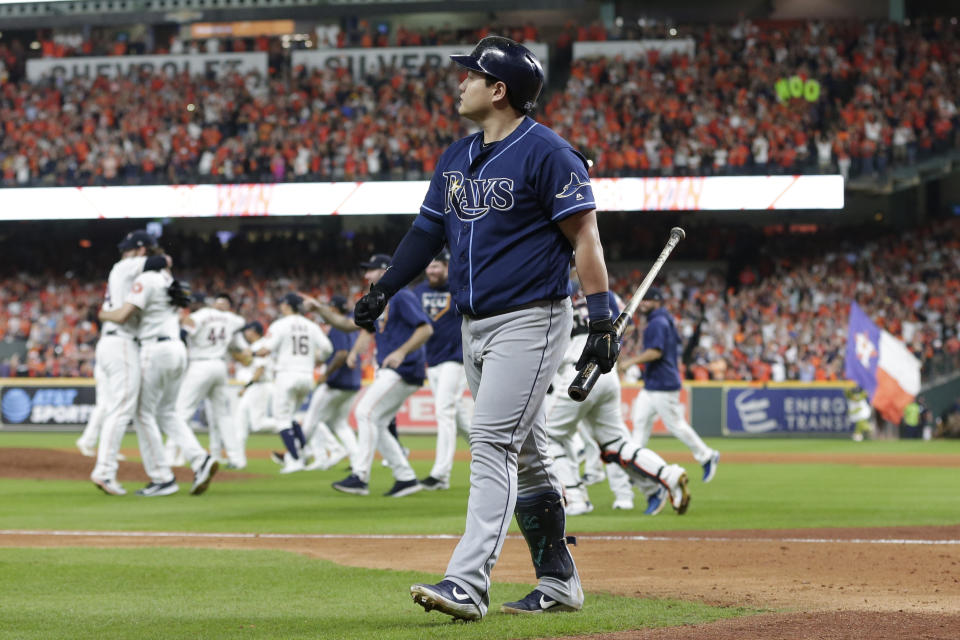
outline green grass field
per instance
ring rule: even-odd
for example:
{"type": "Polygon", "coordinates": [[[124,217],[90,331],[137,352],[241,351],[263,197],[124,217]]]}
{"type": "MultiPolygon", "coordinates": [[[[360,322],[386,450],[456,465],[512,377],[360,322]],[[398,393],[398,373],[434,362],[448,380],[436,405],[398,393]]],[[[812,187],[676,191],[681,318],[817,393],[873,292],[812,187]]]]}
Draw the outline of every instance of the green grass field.
{"type": "MultiPolygon", "coordinates": [[[[51,549],[0,548],[0,638],[410,638],[457,637],[510,638],[545,637],[689,623],[752,613],[742,609],[720,609],[693,602],[656,601],[588,593],[588,608],[577,614],[522,619],[492,612],[482,624],[453,626],[440,614],[427,615],[411,604],[406,589],[415,581],[437,581],[438,575],[348,568],[286,552],[266,551],[51,549]]],[[[681,443],[671,438],[656,438],[651,446],[669,457],[678,456],[690,472],[693,501],[688,515],[677,517],[668,511],[654,518],[642,517],[642,497],[635,512],[612,512],[612,497],[604,482],[590,488],[596,512],[569,520],[569,533],[612,531],[647,533],[656,531],[956,524],[960,518],[960,492],[956,491],[957,467],[851,465],[816,461],[816,455],[855,454],[883,457],[896,454],[960,456],[960,442],[852,442],[845,440],[717,440],[709,442],[733,459],[736,453],[812,454],[811,463],[739,463],[722,459],[716,481],[701,485],[699,469],[681,443]]],[[[370,498],[337,494],[329,485],[345,475],[344,469],[279,476],[273,462],[253,457],[246,472],[263,476],[231,482],[214,482],[205,496],[178,495],[154,499],[105,497],[90,482],[0,479],[0,529],[377,534],[460,534],[463,526],[467,491],[467,463],[457,463],[451,491],[419,494],[398,500],[379,496],[392,484],[388,470],[374,466],[370,498]]],[[[0,433],[0,447],[72,448],[76,434],[0,433]]],[[[524,596],[530,585],[498,585],[498,599],[524,596]]],[[[429,437],[404,437],[404,443],[416,450],[432,447],[429,437]]],[[[249,447],[264,450],[276,445],[274,437],[255,436],[249,447]]],[[[413,463],[421,477],[429,471],[430,461],[413,463]]],[[[136,447],[132,437],[123,446],[136,447]]]]}

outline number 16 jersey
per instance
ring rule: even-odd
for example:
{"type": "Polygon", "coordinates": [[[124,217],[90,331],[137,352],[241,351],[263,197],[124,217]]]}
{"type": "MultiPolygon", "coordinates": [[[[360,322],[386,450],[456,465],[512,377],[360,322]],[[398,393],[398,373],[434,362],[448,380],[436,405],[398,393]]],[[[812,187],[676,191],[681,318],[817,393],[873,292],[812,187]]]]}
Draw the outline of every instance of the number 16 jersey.
{"type": "Polygon", "coordinates": [[[308,373],[312,374],[317,360],[326,360],[333,352],[332,344],[319,326],[312,321],[298,314],[291,314],[274,321],[270,326],[266,335],[263,339],[263,343],[270,351],[274,359],[276,373],[291,372],[308,373]]]}

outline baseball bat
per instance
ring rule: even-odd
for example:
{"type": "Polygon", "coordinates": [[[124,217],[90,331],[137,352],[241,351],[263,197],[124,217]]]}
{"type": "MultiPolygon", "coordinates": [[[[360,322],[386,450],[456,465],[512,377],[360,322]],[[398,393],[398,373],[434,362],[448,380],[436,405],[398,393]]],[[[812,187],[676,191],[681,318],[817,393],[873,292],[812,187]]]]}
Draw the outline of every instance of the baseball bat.
{"type": "MultiPolygon", "coordinates": [[[[617,340],[621,338],[628,323],[668,257],[679,241],[685,238],[685,231],[678,226],[671,229],[668,241],[625,308],[619,315],[614,324],[617,340]]],[[[574,400],[578,402],[585,400],[601,375],[601,371],[596,361],[590,360],[577,375],[568,388],[568,395],[574,400]]]]}

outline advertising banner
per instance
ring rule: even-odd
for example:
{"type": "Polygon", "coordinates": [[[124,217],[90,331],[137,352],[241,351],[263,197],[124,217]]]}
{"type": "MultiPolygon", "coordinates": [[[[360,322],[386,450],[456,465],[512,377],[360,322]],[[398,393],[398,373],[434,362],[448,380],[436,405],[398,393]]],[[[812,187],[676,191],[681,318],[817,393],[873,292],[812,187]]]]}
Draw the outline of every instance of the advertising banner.
{"type": "Polygon", "coordinates": [[[81,385],[59,386],[53,380],[49,386],[18,385],[14,379],[10,384],[0,385],[0,412],[4,428],[22,430],[38,429],[47,430],[75,430],[85,425],[95,405],[95,389],[93,385],[81,385]]]}
{"type": "Polygon", "coordinates": [[[792,386],[788,388],[727,387],[723,391],[723,434],[728,435],[807,434],[852,433],[853,425],[849,422],[847,401],[844,392],[845,386],[798,388],[792,386]]]}
{"type": "Polygon", "coordinates": [[[691,38],[673,38],[669,39],[649,39],[633,41],[590,41],[574,42],[573,47],[573,59],[592,57],[612,57],[620,56],[626,59],[631,59],[646,55],[648,51],[655,50],[659,52],[661,56],[668,57],[676,53],[693,58],[695,54],[695,41],[691,38]]]}
{"type": "Polygon", "coordinates": [[[231,73],[241,73],[256,72],[265,77],[267,73],[267,52],[218,53],[91,57],[43,58],[26,60],[26,74],[29,81],[37,82],[47,75],[71,79],[76,77],[93,78],[97,76],[121,77],[142,72],[153,73],[162,72],[173,76],[184,72],[221,77],[231,73]]]}
{"type": "MultiPolygon", "coordinates": [[[[474,45],[439,46],[328,49],[308,50],[294,50],[291,54],[292,68],[302,65],[309,70],[316,69],[331,69],[348,68],[353,74],[361,76],[385,67],[393,67],[398,69],[415,70],[428,63],[435,67],[444,67],[450,62],[449,55],[470,53],[474,45]]],[[[538,58],[546,75],[548,67],[548,46],[542,43],[523,43],[527,48],[538,58]]]]}

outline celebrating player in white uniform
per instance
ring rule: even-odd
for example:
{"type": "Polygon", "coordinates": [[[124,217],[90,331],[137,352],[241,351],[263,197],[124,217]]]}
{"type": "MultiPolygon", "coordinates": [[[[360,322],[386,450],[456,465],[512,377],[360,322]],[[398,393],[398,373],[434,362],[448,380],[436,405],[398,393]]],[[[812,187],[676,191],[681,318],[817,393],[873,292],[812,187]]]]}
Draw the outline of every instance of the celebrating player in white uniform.
{"type": "Polygon", "coordinates": [[[302,449],[306,444],[306,439],[300,427],[294,420],[295,413],[314,388],[313,372],[317,361],[324,361],[333,351],[332,344],[319,326],[299,313],[304,298],[294,293],[288,293],[280,303],[282,317],[271,324],[255,355],[262,356],[272,355],[275,368],[275,381],[273,386],[272,409],[276,427],[287,449],[283,474],[304,469],[305,465],[302,449]]]}
{"type": "Polygon", "coordinates": [[[681,342],[673,320],[668,310],[663,307],[664,297],[660,289],[651,287],[639,308],[647,317],[647,323],[643,335],[643,351],[637,356],[622,359],[619,367],[624,371],[634,364],[647,364],[644,374],[644,387],[634,402],[632,410],[633,439],[641,447],[645,446],[650,437],[654,420],[659,414],[667,429],[690,449],[698,463],[703,466],[703,482],[710,482],[715,476],[719,459],[719,452],[707,446],[685,419],[683,407],[679,399],[681,384],[677,360],[681,342]]]}
{"type": "MultiPolygon", "coordinates": [[[[686,473],[682,467],[668,464],[656,453],[633,442],[621,416],[621,387],[617,372],[612,370],[602,375],[586,400],[577,403],[564,392],[577,375],[575,365],[581,354],[589,332],[589,321],[586,298],[578,291],[574,297],[574,325],[571,341],[553,383],[555,400],[549,413],[546,428],[549,439],[548,452],[553,459],[556,473],[564,486],[567,503],[566,515],[580,515],[593,510],[586,489],[579,476],[575,435],[581,422],[587,427],[588,435],[599,443],[602,460],[620,465],[609,470],[612,481],[611,486],[621,499],[624,482],[617,469],[622,468],[648,497],[647,515],[656,515],[663,507],[668,496],[675,510],[681,514],[686,512],[689,502],[686,473]]],[[[613,317],[619,314],[619,300],[610,292],[610,306],[613,317]]]]}
{"type": "Polygon", "coordinates": [[[245,458],[237,425],[230,420],[230,401],[227,390],[228,374],[226,358],[230,350],[239,351],[246,346],[240,332],[245,323],[244,319],[231,311],[232,301],[227,293],[221,293],[216,296],[213,306],[199,309],[183,319],[182,325],[186,331],[189,363],[177,400],[176,411],[186,424],[203,399],[209,400],[207,417],[211,436],[211,451],[216,456],[221,448],[213,443],[219,440],[223,444],[230,466],[236,468],[244,465],[245,458]]]}
{"type": "MultiPolygon", "coordinates": [[[[241,469],[246,466],[246,440],[251,432],[273,428],[273,421],[267,417],[272,389],[273,365],[270,357],[254,356],[248,365],[238,366],[236,376],[243,386],[239,391],[234,421],[241,440],[240,452],[242,456],[241,464],[231,468],[241,469]]],[[[265,331],[259,321],[252,321],[243,327],[242,334],[249,345],[249,350],[254,353],[262,347],[261,340],[265,331]]]]}
{"type": "MultiPolygon", "coordinates": [[[[104,417],[97,454],[97,461],[90,478],[95,485],[109,495],[125,495],[126,491],[117,481],[118,452],[126,428],[134,421],[140,385],[140,370],[135,321],[120,323],[106,321],[102,323],[100,339],[97,344],[95,371],[97,386],[97,404],[103,407],[104,417]]],[[[112,267],[108,279],[102,311],[120,309],[136,277],[143,271],[149,250],[157,246],[156,238],[145,231],[135,231],[128,234],[118,245],[122,259],[112,267]]],[[[154,257],[161,260],[166,264],[166,260],[161,256],[154,257]]]]}
{"type": "Polygon", "coordinates": [[[140,348],[141,381],[135,425],[144,468],[151,481],[147,486],[137,491],[138,496],[150,497],[170,495],[178,491],[177,482],[165,455],[160,429],[179,442],[184,443],[185,453],[192,458],[195,477],[190,493],[198,496],[205,491],[217,469],[217,462],[202,449],[192,433],[183,421],[177,419],[175,403],[186,366],[186,350],[179,338],[178,310],[174,302],[185,307],[188,301],[183,291],[178,289],[174,279],[168,270],[144,272],[135,279],[123,305],[119,309],[100,312],[100,320],[123,323],[139,310],[139,323],[137,338],[140,348]]]}
{"type": "Polygon", "coordinates": [[[415,287],[413,291],[430,319],[434,333],[425,345],[428,377],[431,391],[434,397],[437,431],[435,462],[430,474],[420,482],[428,490],[448,489],[456,448],[456,439],[458,431],[468,438],[473,404],[464,394],[468,386],[463,364],[461,327],[462,317],[453,301],[448,282],[449,251],[444,250],[426,267],[426,280],[415,287]]]}

